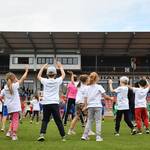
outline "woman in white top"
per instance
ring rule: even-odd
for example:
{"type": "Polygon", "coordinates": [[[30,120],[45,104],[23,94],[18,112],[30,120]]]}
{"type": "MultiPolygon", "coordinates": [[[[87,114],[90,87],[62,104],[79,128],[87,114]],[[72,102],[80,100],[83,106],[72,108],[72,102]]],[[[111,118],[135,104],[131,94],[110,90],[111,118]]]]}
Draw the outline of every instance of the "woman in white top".
{"type": "Polygon", "coordinates": [[[19,81],[15,76],[16,75],[10,72],[6,74],[6,79],[7,83],[4,88],[1,92],[1,95],[4,96],[5,102],[6,106],[7,104],[8,112],[11,116],[11,121],[10,125],[9,130],[6,135],[7,136],[12,137],[12,140],[17,140],[17,132],[19,124],[19,113],[21,110],[21,106],[19,94],[18,89],[19,89],[19,85],[24,81],[27,76],[28,72],[28,68],[27,67],[24,74],[19,81]]]}
{"type": "Polygon", "coordinates": [[[102,101],[102,96],[106,99],[111,99],[112,101],[112,98],[106,95],[105,92],[104,88],[100,85],[97,84],[97,83],[99,79],[98,74],[96,72],[92,72],[89,77],[89,83],[86,90],[85,97],[85,108],[89,109],[88,110],[88,118],[86,126],[83,134],[81,139],[83,140],[87,140],[88,138],[88,134],[92,126],[93,121],[95,118],[96,126],[96,141],[103,141],[103,139],[101,137],[101,127],[102,111],[102,106],[101,99],[102,101]]]}

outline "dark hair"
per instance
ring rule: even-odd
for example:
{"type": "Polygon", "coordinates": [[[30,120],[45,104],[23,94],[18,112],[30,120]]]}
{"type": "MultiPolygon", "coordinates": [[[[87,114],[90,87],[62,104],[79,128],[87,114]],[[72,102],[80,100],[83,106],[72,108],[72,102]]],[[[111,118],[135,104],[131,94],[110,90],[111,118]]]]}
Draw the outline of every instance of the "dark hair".
{"type": "Polygon", "coordinates": [[[87,81],[88,77],[88,75],[84,74],[85,75],[80,75],[79,80],[80,80],[77,86],[79,88],[81,85],[81,83],[85,83],[87,81]]]}
{"type": "Polygon", "coordinates": [[[142,78],[139,82],[139,85],[143,87],[145,87],[147,85],[147,81],[143,79],[142,78]]]}
{"type": "Polygon", "coordinates": [[[74,81],[76,82],[78,80],[77,75],[73,75],[74,81]]]}
{"type": "Polygon", "coordinates": [[[55,78],[56,74],[52,73],[54,72],[49,72],[49,74],[47,74],[48,78],[55,78]]]}
{"type": "Polygon", "coordinates": [[[139,82],[137,82],[133,85],[137,88],[139,88],[139,82]]]}
{"type": "Polygon", "coordinates": [[[38,92],[34,92],[36,93],[34,95],[35,99],[39,100],[39,97],[38,92]]]}

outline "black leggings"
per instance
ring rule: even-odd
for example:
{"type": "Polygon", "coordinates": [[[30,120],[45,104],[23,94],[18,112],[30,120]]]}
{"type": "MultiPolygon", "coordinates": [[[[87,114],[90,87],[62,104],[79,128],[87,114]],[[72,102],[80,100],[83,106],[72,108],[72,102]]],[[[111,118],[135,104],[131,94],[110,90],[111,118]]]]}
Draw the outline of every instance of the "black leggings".
{"type": "Polygon", "coordinates": [[[130,128],[132,129],[134,127],[129,117],[129,110],[117,110],[116,118],[115,131],[118,132],[119,132],[121,119],[122,119],[122,115],[124,114],[124,120],[129,127],[130,128]]]}
{"type": "MultiPolygon", "coordinates": [[[[67,124],[68,116],[70,112],[72,106],[76,107],[75,106],[75,99],[69,98],[67,104],[67,110],[65,114],[64,123],[65,124],[67,124]]],[[[72,120],[73,118],[75,116],[72,116],[72,120]]]]}
{"type": "Polygon", "coordinates": [[[52,115],[57,126],[60,134],[62,137],[65,136],[65,132],[64,129],[60,115],[59,110],[59,105],[57,104],[46,104],[48,105],[43,105],[43,117],[41,129],[40,133],[41,133],[45,134],[47,129],[47,126],[50,120],[51,115],[52,115]]]}
{"type": "Polygon", "coordinates": [[[30,110],[27,110],[25,116],[26,117],[29,113],[30,118],[32,113],[30,110]]]}
{"type": "Polygon", "coordinates": [[[33,111],[32,120],[33,121],[35,116],[36,116],[36,120],[38,123],[39,119],[39,111],[33,111]]]}

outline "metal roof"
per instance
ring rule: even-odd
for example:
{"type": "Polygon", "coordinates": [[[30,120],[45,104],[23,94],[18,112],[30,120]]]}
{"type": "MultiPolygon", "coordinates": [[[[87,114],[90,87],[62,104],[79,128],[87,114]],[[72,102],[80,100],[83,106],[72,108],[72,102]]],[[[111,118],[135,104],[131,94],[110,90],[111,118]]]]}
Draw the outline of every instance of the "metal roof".
{"type": "Polygon", "coordinates": [[[34,53],[38,54],[55,53],[80,53],[83,55],[122,55],[137,56],[150,55],[150,32],[0,32],[0,53],[3,54],[13,54],[18,53],[16,54],[34,53]]]}

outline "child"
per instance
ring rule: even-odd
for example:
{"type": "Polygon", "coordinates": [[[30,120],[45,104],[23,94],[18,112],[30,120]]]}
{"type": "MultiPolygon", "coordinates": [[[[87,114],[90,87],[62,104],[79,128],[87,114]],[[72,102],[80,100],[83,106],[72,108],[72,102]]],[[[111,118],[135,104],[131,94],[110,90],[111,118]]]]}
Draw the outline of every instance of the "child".
{"type": "Polygon", "coordinates": [[[30,122],[31,124],[33,121],[35,116],[36,116],[36,120],[38,124],[39,118],[40,107],[39,96],[37,94],[33,97],[33,101],[32,99],[31,103],[33,107],[33,111],[32,118],[30,122]]]}
{"type": "Polygon", "coordinates": [[[97,83],[99,79],[98,74],[96,72],[92,72],[89,77],[89,85],[87,87],[85,97],[85,107],[83,109],[84,111],[87,107],[88,109],[88,118],[86,126],[83,134],[81,138],[83,140],[87,140],[88,138],[88,134],[92,126],[92,124],[95,117],[96,127],[96,141],[103,141],[103,139],[101,137],[101,127],[102,111],[102,106],[101,99],[102,101],[102,96],[106,99],[111,99],[112,101],[112,98],[106,95],[105,92],[104,88],[100,85],[97,84],[97,83]]]}
{"type": "Polygon", "coordinates": [[[57,63],[57,67],[60,69],[61,73],[61,77],[55,79],[55,77],[57,73],[56,68],[53,66],[48,67],[47,69],[47,73],[48,79],[47,78],[43,78],[41,77],[44,69],[48,66],[47,65],[46,63],[40,70],[37,77],[43,85],[43,102],[42,100],[43,108],[43,118],[40,133],[40,137],[39,135],[38,141],[44,141],[45,139],[44,134],[46,134],[46,131],[48,123],[49,124],[51,113],[57,126],[59,130],[60,134],[62,138],[62,141],[65,141],[65,133],[63,125],[61,119],[59,111],[59,87],[62,83],[62,82],[65,77],[65,73],[63,68],[61,64],[59,63],[57,63]]]}
{"type": "Polygon", "coordinates": [[[21,106],[20,99],[18,91],[19,86],[25,79],[28,73],[28,68],[26,68],[25,71],[24,75],[22,76],[20,80],[17,79],[15,75],[16,74],[14,74],[10,72],[6,74],[6,79],[7,83],[4,88],[1,92],[1,95],[4,96],[5,102],[7,106],[8,112],[11,116],[11,121],[10,125],[9,130],[6,135],[7,136],[11,137],[13,141],[14,140],[15,140],[19,139],[17,137],[17,132],[19,124],[19,113],[21,110],[21,106]]]}
{"type": "Polygon", "coordinates": [[[147,103],[146,98],[148,93],[150,89],[150,88],[149,84],[147,87],[147,81],[145,79],[141,79],[139,82],[139,88],[135,88],[135,87],[132,88],[134,93],[135,93],[135,118],[138,131],[138,134],[142,134],[142,121],[143,121],[146,128],[146,134],[149,134],[150,133],[149,128],[148,114],[147,107],[147,103]]]}
{"type": "Polygon", "coordinates": [[[75,134],[74,129],[78,120],[79,120],[82,113],[82,110],[84,106],[84,100],[85,92],[87,85],[88,75],[81,75],[79,78],[80,81],[77,87],[78,87],[78,91],[76,97],[76,115],[72,121],[70,127],[69,132],[68,130],[68,135],[75,134]]]}
{"type": "Polygon", "coordinates": [[[3,104],[0,98],[0,122],[2,122],[2,110],[3,104]]]}
{"type": "MultiPolygon", "coordinates": [[[[75,75],[71,72],[70,71],[71,75],[71,82],[68,84],[67,89],[67,96],[66,96],[68,100],[67,103],[67,109],[64,120],[64,124],[66,127],[68,116],[68,115],[70,112],[72,106],[75,107],[75,100],[77,92],[77,76],[75,75]]],[[[72,120],[74,116],[72,112],[72,120]]]]}
{"type": "Polygon", "coordinates": [[[123,113],[124,115],[124,119],[126,123],[131,129],[131,131],[132,135],[136,134],[136,130],[133,125],[130,119],[129,118],[129,106],[128,91],[129,90],[128,85],[129,79],[125,76],[124,76],[120,78],[120,85],[117,89],[113,89],[112,84],[113,83],[112,80],[109,80],[109,85],[111,93],[112,92],[116,92],[117,94],[117,109],[115,128],[115,136],[119,136],[120,123],[122,118],[123,113]]]}
{"type": "Polygon", "coordinates": [[[30,118],[32,113],[31,110],[31,105],[29,101],[27,101],[26,104],[26,110],[25,117],[27,117],[28,113],[30,118]]]}

